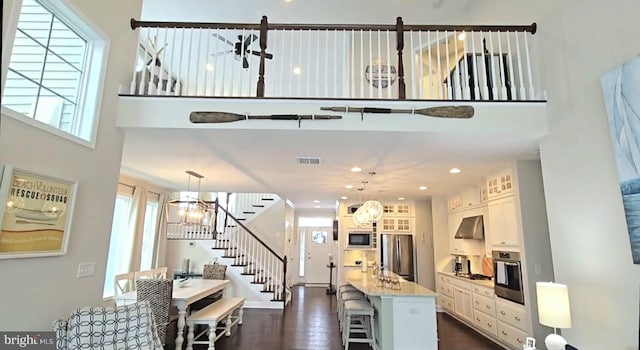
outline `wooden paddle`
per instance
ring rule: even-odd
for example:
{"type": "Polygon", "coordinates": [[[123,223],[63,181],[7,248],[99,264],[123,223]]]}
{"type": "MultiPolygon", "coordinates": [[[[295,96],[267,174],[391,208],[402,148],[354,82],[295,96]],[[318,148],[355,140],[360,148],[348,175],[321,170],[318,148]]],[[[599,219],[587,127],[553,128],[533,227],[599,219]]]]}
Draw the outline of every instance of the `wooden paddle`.
{"type": "Polygon", "coordinates": [[[342,116],[338,115],[307,115],[287,114],[265,115],[246,115],[227,112],[220,112],[216,111],[206,112],[203,111],[199,112],[190,112],[190,122],[195,123],[223,123],[240,121],[245,120],[296,120],[300,123],[301,120],[325,120],[342,119],[342,116]]]}
{"type": "Polygon", "coordinates": [[[417,114],[434,117],[445,118],[450,118],[467,119],[473,117],[474,113],[474,108],[471,106],[444,106],[440,107],[433,107],[418,109],[392,109],[388,108],[358,107],[321,107],[320,109],[322,110],[338,112],[355,112],[364,113],[387,114],[395,113],[406,114],[417,114]]]}

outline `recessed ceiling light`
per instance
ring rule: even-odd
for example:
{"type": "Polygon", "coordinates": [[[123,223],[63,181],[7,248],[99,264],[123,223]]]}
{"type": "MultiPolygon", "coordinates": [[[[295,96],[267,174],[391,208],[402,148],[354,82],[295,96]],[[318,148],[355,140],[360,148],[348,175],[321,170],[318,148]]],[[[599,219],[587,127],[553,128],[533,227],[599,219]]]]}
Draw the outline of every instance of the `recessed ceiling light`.
{"type": "Polygon", "coordinates": [[[401,201],[405,199],[404,197],[398,197],[397,199],[401,201]]]}
{"type": "Polygon", "coordinates": [[[452,174],[456,174],[461,172],[462,171],[458,168],[453,168],[448,171],[452,174]]]}
{"type": "Polygon", "coordinates": [[[348,189],[352,189],[353,187],[353,185],[346,185],[345,188],[348,189]]]}
{"type": "Polygon", "coordinates": [[[346,196],[342,196],[341,199],[344,200],[348,199],[348,197],[346,196]]]}
{"type": "Polygon", "coordinates": [[[296,67],[293,68],[293,74],[298,75],[302,74],[301,73],[301,68],[296,66],[296,67]]]}
{"type": "Polygon", "coordinates": [[[320,203],[320,201],[318,200],[313,200],[313,203],[320,203]]]}
{"type": "Polygon", "coordinates": [[[359,172],[363,170],[361,168],[356,166],[356,167],[351,168],[351,172],[359,172]]]}
{"type": "Polygon", "coordinates": [[[320,206],[316,205],[315,208],[320,208],[320,206]]]}
{"type": "Polygon", "coordinates": [[[421,190],[425,190],[429,187],[425,186],[419,186],[418,189],[421,190]]]}

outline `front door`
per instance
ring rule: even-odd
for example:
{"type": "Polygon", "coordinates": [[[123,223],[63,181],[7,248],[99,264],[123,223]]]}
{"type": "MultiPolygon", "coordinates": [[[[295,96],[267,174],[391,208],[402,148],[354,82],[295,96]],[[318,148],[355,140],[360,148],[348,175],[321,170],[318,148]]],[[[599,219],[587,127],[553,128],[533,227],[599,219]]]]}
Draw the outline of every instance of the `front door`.
{"type": "Polygon", "coordinates": [[[305,282],[308,284],[318,284],[329,285],[329,269],[326,267],[329,262],[329,255],[331,252],[330,238],[331,230],[330,228],[320,228],[306,227],[300,229],[304,231],[305,237],[305,253],[306,257],[305,266],[305,282]]]}

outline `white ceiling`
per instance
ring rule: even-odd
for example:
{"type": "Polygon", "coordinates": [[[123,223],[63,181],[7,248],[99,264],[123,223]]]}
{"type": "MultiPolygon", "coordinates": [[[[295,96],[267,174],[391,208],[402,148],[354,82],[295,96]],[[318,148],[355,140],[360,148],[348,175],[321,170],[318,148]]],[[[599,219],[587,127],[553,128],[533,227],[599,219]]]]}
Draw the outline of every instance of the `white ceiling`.
{"type": "MultiPolygon", "coordinates": [[[[204,175],[201,185],[202,191],[257,192],[271,192],[291,200],[297,208],[334,208],[336,200],[345,195],[351,198],[389,200],[404,196],[407,200],[422,199],[436,195],[446,195],[484,182],[484,176],[501,169],[509,162],[518,159],[535,159],[540,133],[538,129],[527,134],[526,125],[520,133],[494,126],[494,132],[430,132],[428,128],[408,130],[390,125],[387,131],[348,128],[344,130],[272,129],[251,129],[244,126],[235,129],[226,124],[224,128],[126,128],[122,163],[122,173],[146,179],[164,187],[186,190],[188,177],[183,171],[192,170],[204,175]],[[298,156],[321,157],[321,165],[300,165],[295,162],[298,156]],[[369,181],[365,191],[349,190],[343,187],[348,184],[358,187],[363,180],[369,181]],[[447,172],[454,167],[462,168],[462,173],[454,175],[447,172]],[[348,169],[357,165],[364,170],[360,173],[353,173],[348,169]],[[420,185],[429,186],[426,191],[417,190],[420,185]],[[368,170],[378,174],[373,177],[367,175],[368,170]]],[[[222,6],[219,1],[190,1],[191,6],[178,6],[180,2],[165,0],[145,0],[143,19],[156,20],[206,20],[196,4],[202,5],[206,11],[212,11],[215,6],[222,6]],[[167,18],[166,13],[174,14],[167,18]]],[[[482,106],[476,107],[476,118],[515,118],[520,112],[532,107],[525,104],[504,107],[503,103],[499,116],[482,112],[482,106]]],[[[217,17],[234,10],[238,22],[263,15],[278,16],[260,11],[247,11],[235,3],[231,8],[218,7],[217,17]]],[[[296,19],[279,23],[301,22],[301,15],[297,12],[296,19]]],[[[459,124],[461,128],[474,128],[479,124],[459,124]]],[[[444,11],[448,2],[444,2],[437,11],[444,11]]],[[[315,23],[338,23],[339,21],[319,21],[315,23]]],[[[276,114],[272,109],[260,114],[276,114]]],[[[223,21],[213,16],[208,21],[223,21]]],[[[371,15],[376,23],[378,16],[371,15]]],[[[393,1],[397,5],[404,1],[393,1]]],[[[191,190],[196,189],[192,181],[191,190]]]]}

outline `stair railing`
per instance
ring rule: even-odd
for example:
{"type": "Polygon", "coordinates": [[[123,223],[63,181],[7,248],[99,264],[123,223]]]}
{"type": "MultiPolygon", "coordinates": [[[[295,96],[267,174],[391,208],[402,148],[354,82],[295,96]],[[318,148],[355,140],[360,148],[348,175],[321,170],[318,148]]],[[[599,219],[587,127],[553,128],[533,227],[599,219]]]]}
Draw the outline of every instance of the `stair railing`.
{"type": "Polygon", "coordinates": [[[216,201],[215,206],[236,226],[221,232],[217,232],[214,242],[213,249],[225,249],[224,257],[234,259],[232,266],[241,266],[245,268],[242,274],[247,275],[253,275],[253,283],[264,285],[264,291],[268,291],[273,293],[273,301],[283,300],[285,308],[287,303],[286,291],[287,267],[287,256],[282,257],[276,252],[271,247],[216,201]]]}
{"type": "Polygon", "coordinates": [[[394,100],[500,100],[527,101],[544,99],[544,91],[535,76],[536,70],[532,65],[530,41],[537,28],[536,24],[515,26],[459,25],[406,25],[399,16],[394,25],[330,24],[271,24],[264,15],[259,23],[212,23],[131,21],[131,29],[140,29],[140,44],[129,91],[130,95],[221,97],[387,99],[394,100]]]}

